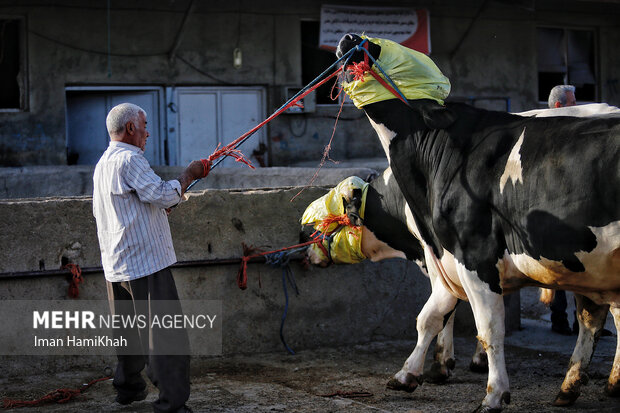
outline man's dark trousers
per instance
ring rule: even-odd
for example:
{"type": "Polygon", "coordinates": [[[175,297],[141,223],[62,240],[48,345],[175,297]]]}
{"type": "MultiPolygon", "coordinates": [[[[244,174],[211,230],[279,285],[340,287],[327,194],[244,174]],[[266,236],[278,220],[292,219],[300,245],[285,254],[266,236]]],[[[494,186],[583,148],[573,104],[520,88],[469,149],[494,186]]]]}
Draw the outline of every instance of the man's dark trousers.
{"type": "Polygon", "coordinates": [[[170,329],[150,328],[154,307],[150,302],[154,300],[166,300],[166,304],[175,301],[176,312],[181,315],[181,307],[172,273],[168,267],[153,274],[126,282],[107,282],[108,297],[112,314],[122,314],[132,316],[142,315],[147,321],[145,328],[114,329],[115,337],[122,335],[135,348],[141,349],[140,354],[125,354],[117,348],[117,363],[113,384],[120,396],[130,397],[145,390],[146,384],[140,373],[146,365],[148,378],[159,390],[159,398],[152,404],[156,413],[175,412],[184,406],[190,394],[189,369],[190,362],[188,337],[185,329],[170,329]],[[173,342],[177,351],[171,356],[167,350],[173,342]],[[127,305],[130,301],[134,305],[127,305]]]}

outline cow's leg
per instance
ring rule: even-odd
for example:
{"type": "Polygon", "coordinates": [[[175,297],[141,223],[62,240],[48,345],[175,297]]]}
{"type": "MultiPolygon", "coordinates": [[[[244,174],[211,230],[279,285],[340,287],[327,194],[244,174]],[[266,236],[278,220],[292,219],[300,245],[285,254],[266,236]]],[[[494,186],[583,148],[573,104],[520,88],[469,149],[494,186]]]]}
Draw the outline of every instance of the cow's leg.
{"type": "Polygon", "coordinates": [[[414,391],[422,382],[425,356],[432,339],[443,329],[445,316],[453,310],[457,302],[457,298],[450,294],[443,285],[442,283],[431,277],[432,293],[417,318],[417,327],[418,337],[416,346],[400,371],[388,382],[387,387],[394,390],[403,390],[409,392],[414,391]]]}
{"type": "Polygon", "coordinates": [[[492,291],[489,285],[481,280],[476,272],[467,270],[463,265],[457,263],[457,273],[470,302],[474,316],[478,333],[478,338],[486,352],[488,360],[488,370],[487,393],[481,404],[475,412],[488,413],[500,412],[502,408],[502,402],[510,403],[509,382],[505,364],[504,349],[505,324],[504,317],[504,303],[501,295],[492,291]]]}
{"type": "Polygon", "coordinates": [[[598,305],[586,297],[575,294],[577,309],[577,317],[579,324],[579,333],[574,350],[570,360],[568,369],[560,391],[553,404],[556,406],[567,406],[573,404],[580,394],[581,383],[586,384],[588,380],[587,369],[592,357],[597,342],[604,324],[609,307],[608,305],[598,305]]]}
{"type": "MultiPolygon", "coordinates": [[[[620,333],[617,339],[617,344],[615,356],[613,365],[605,391],[609,396],[614,397],[620,397],[620,333]]],[[[614,322],[617,332],[620,332],[620,307],[614,306],[610,308],[610,310],[614,318],[614,322]]]]}
{"type": "Polygon", "coordinates": [[[477,343],[474,354],[470,363],[469,368],[472,371],[478,373],[488,373],[488,362],[487,355],[480,341],[477,341],[477,343]]]}
{"type": "MultiPolygon", "coordinates": [[[[444,327],[438,335],[435,348],[434,361],[429,370],[424,373],[424,380],[432,383],[439,384],[443,383],[451,376],[455,366],[454,348],[453,339],[453,331],[455,311],[452,311],[448,320],[444,327]]],[[[486,353],[480,341],[476,341],[476,347],[469,366],[470,370],[474,372],[483,373],[488,372],[488,362],[486,353]]]]}
{"type": "Polygon", "coordinates": [[[444,383],[452,374],[455,364],[453,338],[453,332],[455,312],[456,307],[446,316],[449,316],[445,325],[438,335],[435,347],[434,360],[429,370],[424,373],[424,380],[436,384],[444,383]]]}

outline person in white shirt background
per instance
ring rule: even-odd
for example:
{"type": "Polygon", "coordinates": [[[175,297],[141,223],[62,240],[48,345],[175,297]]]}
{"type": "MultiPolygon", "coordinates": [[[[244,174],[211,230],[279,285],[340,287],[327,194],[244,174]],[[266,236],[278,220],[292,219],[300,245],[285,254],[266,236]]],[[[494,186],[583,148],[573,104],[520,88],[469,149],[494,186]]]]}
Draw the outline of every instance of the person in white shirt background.
{"type": "MultiPolygon", "coordinates": [[[[578,334],[579,329],[576,314],[574,312],[574,319],[572,329],[568,322],[566,292],[562,290],[557,290],[550,306],[551,311],[552,331],[559,334],[565,335],[578,334]]],[[[550,109],[557,108],[568,107],[577,105],[575,90],[575,86],[571,85],[557,85],[551,89],[548,99],[548,105],[550,109]]],[[[604,328],[601,332],[601,336],[608,336],[612,335],[611,331],[604,328]]]]}
{"type": "MultiPolygon", "coordinates": [[[[140,314],[150,318],[152,300],[164,300],[178,304],[174,310],[181,312],[176,286],[170,268],[176,261],[167,217],[171,208],[180,202],[183,194],[192,181],[206,176],[211,166],[200,161],[192,161],[176,180],[163,181],[152,169],[143,154],[148,137],[146,112],[135,104],[123,103],[111,109],[106,119],[106,124],[111,141],[95,168],[94,176],[93,207],[111,311],[115,313],[133,312],[133,316],[140,314]],[[129,303],[128,310],[121,304],[129,303]]],[[[189,345],[185,329],[162,330],[150,328],[150,322],[143,329],[126,329],[122,332],[134,346],[134,351],[122,351],[117,347],[117,363],[113,384],[117,391],[116,402],[124,405],[147,398],[146,383],[141,373],[146,365],[149,379],[159,390],[159,397],[153,404],[154,412],[191,412],[186,405],[190,393],[189,372],[189,345]],[[181,354],[165,351],[172,345],[181,349],[181,354]]]]}

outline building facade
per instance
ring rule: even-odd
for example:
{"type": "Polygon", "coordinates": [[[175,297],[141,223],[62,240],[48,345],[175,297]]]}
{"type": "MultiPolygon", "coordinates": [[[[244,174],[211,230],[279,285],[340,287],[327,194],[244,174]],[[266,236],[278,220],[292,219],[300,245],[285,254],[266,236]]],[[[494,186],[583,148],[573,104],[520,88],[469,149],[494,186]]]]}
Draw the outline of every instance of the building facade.
{"type": "MultiPolygon", "coordinates": [[[[319,48],[322,9],[333,3],[354,10],[367,7],[424,9],[429,15],[430,55],[453,84],[450,98],[490,109],[520,111],[544,106],[549,89],[557,83],[576,84],[578,102],[604,102],[619,106],[620,40],[620,1],[483,0],[449,1],[385,1],[293,2],[277,1],[126,0],[92,1],[66,0],[23,1],[0,0],[0,166],[94,164],[107,145],[105,117],[112,105],[131,100],[147,110],[151,135],[146,154],[152,165],[186,165],[190,160],[208,156],[218,143],[228,143],[263,120],[335,60],[332,53],[319,48]]],[[[319,161],[333,132],[330,157],[335,160],[383,156],[382,150],[363,112],[345,102],[339,115],[342,96],[327,86],[305,100],[305,108],[288,111],[254,134],[240,149],[262,166],[284,166],[305,161],[319,161]]]]}

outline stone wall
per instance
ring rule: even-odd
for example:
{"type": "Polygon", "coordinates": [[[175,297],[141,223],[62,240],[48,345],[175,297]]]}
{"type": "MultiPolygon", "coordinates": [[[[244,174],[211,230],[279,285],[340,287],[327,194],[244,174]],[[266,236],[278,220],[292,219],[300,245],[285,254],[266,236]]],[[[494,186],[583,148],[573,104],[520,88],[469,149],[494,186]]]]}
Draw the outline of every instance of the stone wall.
{"type": "MultiPolygon", "coordinates": [[[[339,346],[372,341],[416,338],[416,317],[430,293],[430,283],[413,263],[402,260],[391,260],[378,263],[366,262],[354,265],[334,265],[325,269],[316,268],[304,269],[295,261],[292,267],[300,292],[299,297],[291,294],[285,333],[289,345],[296,350],[326,346],[339,346]]],[[[87,196],[61,199],[45,198],[0,201],[0,298],[4,300],[28,299],[52,300],[67,299],[68,277],[64,275],[44,275],[11,278],[7,273],[59,269],[63,257],[83,267],[101,266],[91,199],[87,196]]],[[[252,190],[205,190],[192,195],[170,214],[170,223],[178,261],[241,258],[242,242],[269,250],[299,243],[299,220],[304,209],[313,200],[325,193],[325,188],[312,187],[304,191],[294,202],[289,202],[300,188],[283,188],[252,190]]],[[[181,299],[194,300],[221,300],[223,305],[223,354],[284,351],[279,338],[279,327],[284,305],[281,270],[262,264],[250,264],[248,289],[243,291],[236,286],[237,264],[186,267],[173,269],[181,299]]],[[[111,364],[109,357],[5,357],[5,371],[11,374],[26,368],[51,370],[111,364]]],[[[104,276],[100,273],[85,274],[78,300],[106,299],[104,276]]],[[[467,316],[468,306],[461,306],[465,312],[457,324],[457,331],[473,334],[471,316],[467,316]]]]}

